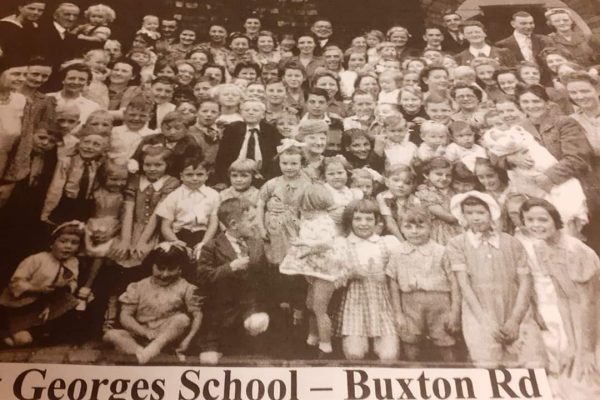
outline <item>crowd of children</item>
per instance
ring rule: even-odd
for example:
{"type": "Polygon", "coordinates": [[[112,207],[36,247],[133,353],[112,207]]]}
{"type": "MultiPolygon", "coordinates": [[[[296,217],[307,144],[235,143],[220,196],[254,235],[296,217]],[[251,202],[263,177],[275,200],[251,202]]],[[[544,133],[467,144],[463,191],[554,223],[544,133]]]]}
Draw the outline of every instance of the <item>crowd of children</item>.
{"type": "MultiPolygon", "coordinates": [[[[427,26],[423,49],[408,48],[409,33],[402,27],[391,27],[386,41],[382,32],[372,31],[356,37],[345,52],[330,38],[331,22],[322,18],[314,32],[278,39],[271,31],[261,31],[258,17],[247,18],[244,32],[227,37],[225,28],[215,23],[206,43],[196,43],[196,31],[181,26],[177,37],[168,29],[173,19],[146,15],[129,53],[113,54],[112,47],[128,49],[110,38],[115,12],[105,5],[93,5],[85,12],[86,22],[67,32],[87,44],[83,60],[70,60],[55,72],[42,58],[0,57],[0,135],[6,156],[0,201],[1,254],[11,254],[1,263],[0,332],[4,347],[101,339],[144,364],[164,351],[216,364],[223,355],[252,354],[280,358],[363,359],[462,362],[483,366],[545,367],[558,377],[577,382],[597,379],[598,309],[593,295],[600,272],[599,248],[589,241],[585,229],[597,216],[588,192],[587,157],[568,140],[583,132],[573,120],[570,131],[550,131],[536,113],[539,107],[555,115],[565,112],[559,102],[545,102],[551,90],[566,98],[569,75],[552,74],[557,65],[529,62],[540,74],[532,86],[518,81],[512,93],[501,80],[485,76],[491,64],[495,78],[517,64],[522,47],[503,49],[486,44],[483,24],[469,20],[456,29],[454,12],[446,13],[447,27],[427,26]],[[36,74],[45,67],[62,78],[63,90],[46,96],[36,74]],[[3,105],[17,106],[26,101],[16,123],[3,105]],[[29,96],[34,85],[43,90],[29,96]],[[39,113],[42,102],[50,109],[39,113]]],[[[512,16],[517,37],[526,30],[518,24],[533,18],[523,11],[512,16]]],[[[597,71],[590,63],[571,70],[589,68],[590,80],[597,71]]],[[[548,13],[549,24],[555,14],[569,14],[561,8],[548,13]]]]}

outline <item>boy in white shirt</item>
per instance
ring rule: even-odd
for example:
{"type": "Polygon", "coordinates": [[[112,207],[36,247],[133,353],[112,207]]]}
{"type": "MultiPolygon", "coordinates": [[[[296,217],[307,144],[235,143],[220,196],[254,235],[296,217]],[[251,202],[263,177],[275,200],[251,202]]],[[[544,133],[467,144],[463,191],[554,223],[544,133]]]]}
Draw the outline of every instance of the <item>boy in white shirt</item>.
{"type": "Polygon", "coordinates": [[[153,102],[147,97],[141,95],[136,97],[127,105],[123,116],[124,120],[124,124],[113,128],[110,137],[110,148],[108,154],[109,159],[113,160],[119,164],[126,163],[133,155],[140,143],[143,137],[156,132],[146,126],[150,118],[150,114],[153,107],[153,102]]]}
{"type": "MultiPolygon", "coordinates": [[[[156,215],[161,218],[161,234],[166,241],[179,242],[194,250],[194,256],[197,258],[203,245],[214,237],[218,227],[217,211],[220,203],[219,193],[205,185],[208,178],[208,172],[203,162],[197,158],[185,158],[181,164],[180,178],[182,185],[171,193],[157,206],[156,215]]],[[[184,273],[184,277],[193,279],[193,270],[188,274],[184,273]]]]}

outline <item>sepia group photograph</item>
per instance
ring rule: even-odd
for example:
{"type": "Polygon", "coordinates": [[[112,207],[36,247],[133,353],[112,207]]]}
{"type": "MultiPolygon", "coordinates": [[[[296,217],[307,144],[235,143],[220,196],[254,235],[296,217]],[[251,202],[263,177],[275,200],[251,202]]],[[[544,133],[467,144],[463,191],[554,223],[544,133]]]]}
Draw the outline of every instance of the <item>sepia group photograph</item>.
{"type": "Polygon", "coordinates": [[[132,399],[227,400],[515,399],[600,400],[600,0],[1,0],[0,5],[0,398],[26,400],[109,400],[132,399]],[[176,371],[179,390],[163,376],[176,371]]]}

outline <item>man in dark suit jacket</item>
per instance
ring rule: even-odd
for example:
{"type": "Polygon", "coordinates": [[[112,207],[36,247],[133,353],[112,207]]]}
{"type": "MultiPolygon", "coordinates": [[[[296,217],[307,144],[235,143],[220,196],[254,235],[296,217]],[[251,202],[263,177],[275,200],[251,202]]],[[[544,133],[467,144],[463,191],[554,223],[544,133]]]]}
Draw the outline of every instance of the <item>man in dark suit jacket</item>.
{"type": "Polygon", "coordinates": [[[509,50],[517,62],[527,61],[540,64],[540,60],[538,56],[544,48],[552,46],[552,40],[545,35],[535,34],[533,32],[535,28],[534,18],[528,12],[519,11],[512,16],[511,25],[514,29],[514,33],[510,36],[497,42],[495,46],[509,50]]]}
{"type": "Polygon", "coordinates": [[[219,221],[226,229],[207,243],[202,249],[197,266],[197,285],[206,297],[203,309],[204,317],[197,344],[202,362],[213,363],[218,361],[219,353],[232,354],[262,352],[266,351],[265,334],[271,325],[271,320],[278,307],[276,299],[269,285],[273,280],[272,274],[278,272],[269,268],[264,251],[264,245],[261,239],[254,235],[253,221],[248,212],[249,205],[237,197],[223,201],[218,210],[219,221]]]}
{"type": "MultiPolygon", "coordinates": [[[[56,9],[53,16],[53,21],[39,27],[35,41],[35,53],[43,56],[50,61],[53,67],[53,71],[59,71],[61,64],[69,60],[82,57],[83,46],[83,42],[70,33],[71,30],[79,18],[80,10],[77,5],[70,3],[60,3],[56,9]]],[[[60,89],[61,83],[58,78],[60,74],[54,73],[44,87],[44,92],[52,92],[60,89]]]]}
{"type": "Polygon", "coordinates": [[[316,47],[314,53],[315,56],[320,56],[323,54],[325,47],[332,45],[340,45],[335,42],[332,36],[333,34],[333,26],[331,21],[324,18],[320,18],[315,21],[311,27],[311,32],[315,35],[316,47]]]}
{"type": "Polygon", "coordinates": [[[274,158],[277,153],[276,149],[282,138],[276,127],[264,121],[265,107],[260,101],[249,100],[241,103],[240,112],[245,122],[236,122],[229,124],[225,127],[216,157],[214,180],[216,184],[226,184],[228,180],[228,169],[232,162],[240,158],[253,159],[259,163],[259,172],[266,181],[276,174],[276,166],[274,158]]]}
{"type": "Polygon", "coordinates": [[[461,31],[469,44],[468,48],[454,57],[459,65],[469,65],[474,58],[479,57],[485,57],[494,59],[499,62],[502,66],[509,67],[513,67],[516,63],[515,58],[508,50],[489,45],[486,41],[487,35],[484,25],[478,21],[465,21],[461,26],[461,31]]]}
{"type": "Polygon", "coordinates": [[[464,37],[460,29],[460,26],[462,22],[462,17],[453,10],[446,10],[442,17],[445,28],[442,32],[444,36],[442,44],[442,50],[450,54],[457,54],[465,50],[469,47],[469,43],[464,37]]]}

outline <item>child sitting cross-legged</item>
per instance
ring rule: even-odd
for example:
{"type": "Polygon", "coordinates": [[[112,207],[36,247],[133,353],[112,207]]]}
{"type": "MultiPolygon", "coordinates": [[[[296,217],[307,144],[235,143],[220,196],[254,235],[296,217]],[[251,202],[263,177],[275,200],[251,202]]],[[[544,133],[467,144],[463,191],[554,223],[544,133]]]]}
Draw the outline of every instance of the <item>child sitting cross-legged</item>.
{"type": "Polygon", "coordinates": [[[153,268],[151,276],[129,285],[126,291],[119,298],[121,308],[119,321],[122,329],[109,329],[103,337],[104,341],[113,344],[118,351],[128,354],[134,354],[140,364],[145,364],[158,355],[169,345],[175,345],[177,353],[184,353],[199,330],[202,319],[201,305],[202,299],[199,295],[196,287],[181,277],[182,266],[189,263],[187,252],[183,246],[171,243],[161,243],[148,254],[143,263],[153,268]]]}
{"type": "Polygon", "coordinates": [[[446,362],[457,361],[456,341],[452,334],[457,332],[460,326],[460,293],[456,279],[449,269],[449,265],[445,256],[445,247],[431,240],[431,217],[426,209],[418,205],[407,210],[400,218],[400,229],[406,241],[401,244],[398,254],[393,258],[388,266],[387,273],[391,279],[391,292],[397,326],[405,357],[411,361],[418,360],[424,349],[426,336],[430,339],[438,351],[441,359],[446,362]]]}

